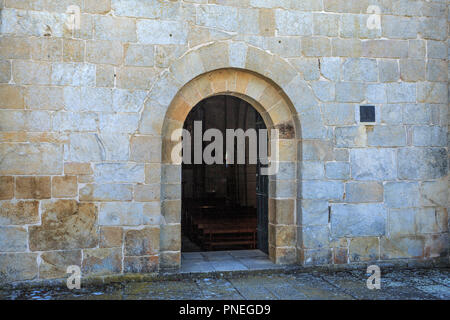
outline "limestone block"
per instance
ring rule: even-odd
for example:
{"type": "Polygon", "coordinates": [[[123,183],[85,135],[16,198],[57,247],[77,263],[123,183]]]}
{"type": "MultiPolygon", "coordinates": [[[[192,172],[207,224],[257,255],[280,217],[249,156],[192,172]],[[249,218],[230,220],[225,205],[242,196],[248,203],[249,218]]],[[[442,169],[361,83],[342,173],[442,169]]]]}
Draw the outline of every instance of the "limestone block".
{"type": "Polygon", "coordinates": [[[160,184],[143,185],[139,184],[134,187],[134,199],[137,201],[143,202],[150,201],[155,201],[160,199],[160,184]]]}
{"type": "Polygon", "coordinates": [[[36,85],[46,85],[50,84],[51,80],[51,72],[52,66],[47,62],[38,62],[19,60],[14,60],[12,67],[12,73],[14,80],[17,84],[36,85]]]}
{"type": "Polygon", "coordinates": [[[63,61],[68,62],[84,62],[85,56],[85,42],[81,40],[69,39],[64,39],[63,48],[63,61]]]}
{"type": "Polygon", "coordinates": [[[181,220],[181,200],[166,200],[162,202],[161,211],[161,213],[163,217],[166,224],[173,223],[179,223],[181,220]]]}
{"type": "Polygon", "coordinates": [[[387,182],[384,186],[385,193],[384,194],[384,201],[387,207],[393,208],[414,207],[419,206],[419,198],[420,200],[419,191],[419,187],[418,183],[412,182],[387,182]]]}
{"type": "MultiPolygon", "coordinates": [[[[397,178],[397,163],[396,151],[392,149],[372,148],[368,149],[351,149],[350,154],[351,170],[353,179],[358,180],[375,181],[392,180],[397,178]]],[[[401,168],[400,163],[398,167],[401,168]]]]}
{"type": "Polygon", "coordinates": [[[11,199],[14,197],[14,177],[8,176],[1,176],[0,179],[0,200],[4,200],[11,199]]]}
{"type": "Polygon", "coordinates": [[[380,245],[381,251],[381,259],[389,259],[412,258],[419,258],[423,256],[424,252],[424,240],[422,237],[412,236],[405,236],[403,237],[393,237],[391,238],[381,237],[380,245]]]}
{"type": "Polygon", "coordinates": [[[400,70],[401,80],[411,82],[417,81],[421,81],[425,80],[425,72],[426,62],[422,59],[400,59],[400,70]]]}
{"type": "Polygon", "coordinates": [[[29,59],[31,56],[30,39],[25,37],[15,37],[3,35],[0,41],[0,59],[29,59]]]}
{"type": "Polygon", "coordinates": [[[398,126],[374,126],[372,130],[367,132],[367,146],[383,147],[387,147],[406,146],[406,131],[404,127],[398,126]]]}
{"type": "Polygon", "coordinates": [[[36,174],[40,175],[51,174],[60,174],[62,171],[62,149],[60,145],[51,143],[17,143],[11,144],[5,143],[0,145],[0,156],[3,160],[0,170],[0,175],[17,174],[36,174]]]}
{"type": "Polygon", "coordinates": [[[349,257],[351,262],[374,261],[379,259],[379,239],[376,237],[365,237],[361,238],[354,238],[350,240],[349,251],[349,257]]]}
{"type": "Polygon", "coordinates": [[[328,248],[324,248],[322,249],[304,249],[299,253],[299,257],[300,263],[301,263],[307,266],[312,265],[316,266],[319,265],[326,265],[331,263],[332,257],[332,251],[328,248]]]}
{"type": "Polygon", "coordinates": [[[367,102],[370,103],[385,103],[387,102],[386,89],[386,85],[382,83],[383,84],[368,84],[366,90],[366,94],[367,102]]]}
{"type": "Polygon", "coordinates": [[[49,201],[42,203],[42,222],[40,226],[31,226],[28,228],[29,232],[29,247],[31,251],[62,250],[85,248],[90,248],[98,245],[98,232],[96,227],[97,217],[97,209],[94,203],[79,203],[74,200],[58,200],[54,202],[49,201]]]}
{"type": "Polygon", "coordinates": [[[26,229],[21,227],[1,226],[0,229],[0,252],[20,252],[27,251],[27,239],[28,235],[26,229]]]}
{"type": "Polygon", "coordinates": [[[21,199],[47,199],[51,198],[51,184],[50,177],[16,177],[16,187],[15,194],[16,198],[21,199]]]}
{"type": "Polygon", "coordinates": [[[343,127],[335,127],[336,145],[338,147],[362,147],[367,145],[367,132],[365,126],[347,126],[343,127]]]}
{"type": "Polygon", "coordinates": [[[438,179],[448,174],[448,163],[446,153],[446,149],[442,148],[402,148],[398,150],[398,174],[400,179],[416,180],[429,179],[438,179]]]}
{"type": "Polygon", "coordinates": [[[367,26],[368,18],[369,20],[370,15],[366,14],[361,15],[349,14],[342,14],[340,20],[340,37],[345,38],[351,38],[370,39],[377,38],[381,37],[382,30],[378,28],[369,29],[367,26]]]}
{"type": "Polygon", "coordinates": [[[382,15],[381,19],[382,27],[382,36],[386,38],[395,39],[416,39],[417,35],[420,30],[420,21],[415,17],[403,17],[388,15],[382,15]]]}
{"type": "Polygon", "coordinates": [[[269,216],[270,214],[269,221],[272,223],[280,225],[280,224],[285,225],[294,225],[295,214],[294,209],[295,211],[295,201],[292,199],[269,199],[269,216]]]}
{"type": "Polygon", "coordinates": [[[345,187],[346,193],[346,201],[352,203],[356,203],[363,202],[361,203],[374,202],[383,202],[383,187],[382,183],[378,182],[363,182],[355,181],[346,183],[345,187]]]}
{"type": "Polygon", "coordinates": [[[152,45],[124,44],[124,65],[135,66],[149,67],[154,65],[154,46],[152,45]]]}
{"type": "Polygon", "coordinates": [[[303,179],[323,179],[325,175],[324,167],[324,163],[323,162],[315,161],[303,161],[301,164],[301,168],[300,172],[302,180],[303,179]]]}
{"type": "Polygon", "coordinates": [[[302,12],[296,11],[292,11],[277,9],[275,12],[275,17],[276,25],[279,35],[286,36],[303,36],[312,35],[313,23],[313,17],[311,13],[302,12]]]}
{"type": "Polygon", "coordinates": [[[429,81],[447,81],[448,77],[448,65],[447,61],[443,60],[428,60],[427,69],[427,74],[426,79],[429,81]]]}
{"type": "Polygon", "coordinates": [[[84,10],[89,13],[98,14],[104,14],[108,13],[111,9],[111,0],[85,0],[84,3],[84,10]]]}
{"type": "Polygon", "coordinates": [[[117,74],[116,87],[118,88],[136,90],[147,90],[151,88],[157,76],[157,70],[153,68],[149,67],[121,67],[117,69],[117,74]]]}
{"type": "Polygon", "coordinates": [[[347,104],[341,103],[337,104],[333,103],[324,103],[321,107],[325,125],[350,125],[355,123],[355,106],[352,104],[347,104]]]}
{"type": "Polygon", "coordinates": [[[408,83],[402,82],[404,83],[390,83],[386,84],[387,92],[388,103],[407,103],[416,101],[416,85],[412,83],[408,83]]]}
{"type": "Polygon", "coordinates": [[[237,8],[232,7],[220,6],[197,6],[196,20],[198,25],[200,25],[212,28],[216,28],[221,30],[230,32],[234,32],[238,31],[238,12],[237,8]]]}
{"type": "Polygon", "coordinates": [[[31,40],[31,57],[33,60],[48,61],[62,61],[63,46],[63,42],[61,39],[41,38],[36,38],[31,40]]]}
{"type": "MultiPolygon", "coordinates": [[[[188,29],[186,24],[182,22],[178,21],[145,20],[138,20],[136,24],[137,30],[137,34],[138,42],[144,44],[152,44],[156,45],[159,44],[164,45],[173,44],[182,45],[187,43],[187,39],[188,29]]],[[[202,22],[197,22],[200,24],[202,22]]]]}
{"type": "Polygon", "coordinates": [[[398,60],[389,59],[382,59],[378,61],[379,75],[379,80],[382,82],[395,82],[399,80],[400,73],[399,72],[399,67],[398,60]]]}
{"type": "Polygon", "coordinates": [[[431,110],[429,106],[430,105],[420,104],[407,104],[403,105],[403,121],[401,121],[405,124],[431,124],[431,110]]]}
{"type": "Polygon", "coordinates": [[[320,225],[318,226],[307,226],[301,228],[302,232],[303,246],[305,248],[325,248],[329,246],[330,238],[330,231],[328,225],[320,225]]]}
{"type": "Polygon", "coordinates": [[[43,252],[40,256],[41,261],[39,267],[39,276],[41,279],[64,278],[68,277],[67,271],[67,267],[72,265],[81,266],[81,250],[65,250],[63,251],[57,251],[43,252]]]}
{"type": "Polygon", "coordinates": [[[408,41],[404,40],[365,40],[362,44],[362,54],[364,57],[379,58],[404,58],[408,56],[408,41]]]}
{"type": "Polygon", "coordinates": [[[96,73],[95,65],[91,64],[79,63],[52,63],[51,84],[54,85],[61,85],[84,86],[94,86],[96,73]]]}
{"type": "Polygon", "coordinates": [[[311,85],[317,98],[322,101],[327,102],[334,101],[335,97],[335,87],[334,83],[327,81],[313,81],[315,82],[311,82],[311,85]]]}
{"type": "Polygon", "coordinates": [[[328,140],[323,141],[317,140],[305,140],[302,145],[303,159],[305,161],[312,160],[329,161],[333,160],[333,149],[332,142],[328,140]]]}
{"type": "Polygon", "coordinates": [[[0,108],[11,109],[24,109],[24,96],[26,92],[24,88],[18,86],[8,85],[0,85],[0,108]]]}
{"type": "Polygon", "coordinates": [[[447,207],[448,205],[449,188],[448,187],[448,179],[444,178],[434,181],[428,181],[422,182],[420,187],[421,199],[421,204],[424,206],[434,206],[447,207]]]}
{"type": "Polygon", "coordinates": [[[5,253],[0,255],[0,282],[9,282],[36,279],[38,276],[37,253],[5,253]]]}
{"type": "Polygon", "coordinates": [[[52,178],[52,197],[57,198],[61,198],[76,197],[78,193],[77,177],[75,176],[55,176],[53,177],[52,178]]]}
{"type": "Polygon", "coordinates": [[[303,38],[302,39],[302,51],[305,56],[310,57],[315,57],[330,56],[331,54],[331,42],[329,38],[323,37],[305,37],[303,38]]]}
{"type": "Polygon", "coordinates": [[[364,83],[352,82],[337,82],[336,85],[336,102],[362,102],[365,97],[366,86],[364,83]]]}
{"type": "Polygon", "coordinates": [[[120,202],[110,202],[108,203],[102,203],[99,208],[99,225],[106,226],[137,226],[142,224],[142,220],[144,207],[144,203],[120,202]]]}
{"type": "Polygon", "coordinates": [[[298,215],[297,218],[298,223],[304,225],[328,225],[328,200],[301,200],[301,206],[297,212],[298,215]]]}
{"type": "Polygon", "coordinates": [[[343,57],[360,57],[362,54],[362,44],[361,40],[357,39],[345,39],[333,38],[332,41],[332,56],[343,57]]]}
{"type": "Polygon", "coordinates": [[[152,256],[132,257],[124,257],[124,273],[152,273],[158,271],[159,258],[156,254],[152,256]]]}
{"type": "Polygon", "coordinates": [[[94,17],[94,24],[95,38],[102,40],[113,40],[125,42],[137,42],[136,30],[136,26],[135,19],[121,17],[101,16],[99,15],[94,17]]]}
{"type": "Polygon", "coordinates": [[[86,275],[101,275],[121,273],[122,269],[122,248],[95,248],[93,249],[87,249],[83,250],[82,274],[86,275]]]}
{"type": "Polygon", "coordinates": [[[434,103],[447,103],[448,92],[447,89],[447,83],[437,82],[419,82],[417,89],[417,102],[434,103]]]}
{"type": "Polygon", "coordinates": [[[111,7],[114,11],[117,16],[128,16],[132,17],[153,18],[159,18],[161,14],[162,3],[156,0],[147,1],[131,0],[111,0],[111,7]]]}
{"type": "Polygon", "coordinates": [[[448,55],[448,48],[445,42],[439,41],[428,40],[426,43],[427,49],[427,57],[431,59],[446,59],[448,55]]]}
{"type": "Polygon", "coordinates": [[[317,80],[320,78],[319,63],[320,59],[314,58],[305,58],[301,57],[303,58],[297,58],[289,59],[290,63],[294,66],[303,77],[303,79],[308,81],[311,80],[317,80]]]}
{"type": "Polygon", "coordinates": [[[34,224],[39,222],[39,201],[0,201],[0,225],[13,225],[34,224]]]}
{"type": "Polygon", "coordinates": [[[436,126],[413,126],[413,146],[436,146],[445,147],[447,144],[447,131],[448,131],[446,127],[436,126]]]}
{"type": "Polygon", "coordinates": [[[100,239],[99,246],[102,248],[122,247],[123,237],[123,229],[120,227],[113,227],[105,226],[100,228],[100,239]]]}
{"type": "Polygon", "coordinates": [[[386,231],[387,209],[381,204],[372,204],[331,204],[331,235],[333,238],[340,237],[379,236],[384,235],[386,231]]]}
{"type": "Polygon", "coordinates": [[[326,169],[326,177],[330,179],[337,180],[345,180],[349,178],[350,178],[350,164],[346,162],[328,162],[325,167],[326,169]]]}
{"type": "Polygon", "coordinates": [[[160,243],[160,251],[179,251],[181,247],[181,224],[161,224],[160,243]]]}
{"type": "Polygon", "coordinates": [[[315,199],[319,200],[323,199],[323,200],[327,199],[332,200],[332,199],[337,200],[342,200],[344,193],[344,184],[338,181],[334,181],[304,180],[302,183],[302,199],[315,199]]]}
{"type": "Polygon", "coordinates": [[[88,184],[80,189],[79,192],[80,200],[85,201],[123,201],[132,200],[132,192],[133,188],[131,184],[88,184]]]}
{"type": "Polygon", "coordinates": [[[378,70],[377,63],[376,59],[356,58],[351,58],[345,60],[342,66],[343,70],[343,81],[355,81],[374,82],[378,80],[378,70]]]}
{"type": "Polygon", "coordinates": [[[118,65],[122,63],[123,57],[123,49],[122,44],[118,41],[97,40],[93,41],[86,41],[86,61],[97,64],[107,64],[118,65]]]}
{"type": "Polygon", "coordinates": [[[160,229],[156,227],[144,227],[143,229],[137,230],[129,230],[125,231],[125,256],[134,256],[153,255],[159,253],[160,249],[160,229]]]}
{"type": "Polygon", "coordinates": [[[145,169],[143,164],[113,163],[99,163],[94,166],[94,180],[98,183],[135,183],[144,182],[145,178],[145,169]]]}

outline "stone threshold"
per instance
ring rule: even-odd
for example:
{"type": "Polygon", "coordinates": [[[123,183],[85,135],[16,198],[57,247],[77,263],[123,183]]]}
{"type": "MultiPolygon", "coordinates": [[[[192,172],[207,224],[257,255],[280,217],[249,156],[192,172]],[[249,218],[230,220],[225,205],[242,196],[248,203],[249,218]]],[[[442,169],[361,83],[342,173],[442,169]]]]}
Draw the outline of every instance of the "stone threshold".
{"type": "MultiPolygon", "coordinates": [[[[334,265],[307,266],[297,265],[277,265],[272,263],[275,268],[255,268],[246,270],[212,271],[198,270],[182,272],[182,268],[170,270],[162,270],[152,273],[137,273],[87,276],[82,278],[82,287],[101,287],[105,285],[116,285],[131,282],[172,281],[180,281],[188,279],[201,279],[206,277],[219,278],[227,278],[248,276],[257,274],[260,275],[267,275],[289,273],[305,273],[312,272],[325,274],[342,271],[359,270],[365,270],[370,265],[376,264],[380,267],[382,271],[409,269],[420,270],[418,269],[450,268],[450,257],[442,257],[428,260],[408,259],[389,261],[381,261],[363,262],[350,264],[334,265]]],[[[50,288],[66,287],[66,278],[62,279],[43,279],[13,282],[11,283],[0,283],[1,289],[26,289],[47,287],[50,288]]]]}

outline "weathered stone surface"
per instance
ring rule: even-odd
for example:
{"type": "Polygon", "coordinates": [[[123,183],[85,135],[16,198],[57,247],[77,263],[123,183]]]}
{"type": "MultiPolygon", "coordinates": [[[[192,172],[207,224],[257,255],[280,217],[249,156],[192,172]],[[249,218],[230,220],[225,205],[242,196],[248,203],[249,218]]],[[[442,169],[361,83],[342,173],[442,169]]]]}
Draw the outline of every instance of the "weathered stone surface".
{"type": "Polygon", "coordinates": [[[9,282],[36,279],[38,275],[37,254],[33,253],[5,253],[0,255],[0,282],[9,282]]]}
{"type": "Polygon", "coordinates": [[[24,109],[24,93],[26,92],[23,87],[10,85],[0,85],[0,108],[11,109],[24,109]]]}
{"type": "Polygon", "coordinates": [[[160,246],[161,251],[179,251],[181,248],[181,224],[165,224],[161,225],[161,229],[160,246]]]}
{"type": "Polygon", "coordinates": [[[81,266],[81,250],[65,250],[63,251],[54,251],[46,252],[42,253],[40,257],[41,261],[39,267],[39,277],[43,279],[60,278],[65,278],[68,276],[67,271],[67,267],[72,265],[81,266]]]}
{"type": "Polygon", "coordinates": [[[397,162],[395,150],[389,149],[375,149],[372,148],[368,149],[351,149],[350,154],[351,170],[353,179],[358,180],[392,180],[397,178],[397,162]]]}
{"type": "Polygon", "coordinates": [[[350,261],[354,262],[367,261],[373,261],[379,259],[379,239],[375,237],[365,237],[363,238],[354,238],[350,240],[349,253],[350,261]]]}
{"type": "Polygon", "coordinates": [[[2,226],[0,229],[0,252],[20,252],[27,251],[27,232],[25,228],[19,227],[2,226]]]}
{"type": "Polygon", "coordinates": [[[60,145],[51,143],[16,143],[14,144],[4,143],[0,145],[0,157],[2,160],[2,164],[0,168],[0,174],[4,175],[13,174],[35,174],[39,175],[52,174],[62,174],[62,148],[60,145]]]}
{"type": "Polygon", "coordinates": [[[161,188],[160,184],[158,184],[144,185],[140,184],[135,186],[134,191],[134,197],[136,201],[142,201],[140,202],[151,201],[155,201],[160,199],[161,188]]]}
{"type": "Polygon", "coordinates": [[[125,232],[125,256],[136,256],[153,255],[158,253],[160,248],[160,229],[156,227],[146,227],[139,230],[129,230],[125,232]]]}
{"type": "Polygon", "coordinates": [[[310,181],[306,180],[302,182],[302,195],[303,199],[334,199],[339,200],[343,198],[344,190],[344,185],[342,182],[334,181],[316,181],[312,180],[310,181]]]}
{"type": "Polygon", "coordinates": [[[1,176],[0,179],[0,200],[12,199],[14,196],[14,177],[8,176],[1,176]]]}
{"type": "Polygon", "coordinates": [[[158,256],[152,255],[154,256],[131,257],[124,257],[124,273],[152,273],[158,271],[158,266],[159,260],[158,256]]]}
{"type": "Polygon", "coordinates": [[[339,180],[345,180],[349,178],[350,176],[350,164],[347,162],[330,162],[326,163],[326,174],[327,178],[334,180],[336,179],[339,180]]]}
{"type": "Polygon", "coordinates": [[[422,237],[410,236],[404,237],[393,237],[391,238],[381,237],[380,245],[381,251],[381,259],[415,258],[419,258],[423,256],[424,252],[424,240],[422,237]]]}
{"type": "Polygon", "coordinates": [[[131,159],[137,162],[157,162],[161,161],[161,139],[155,137],[147,136],[133,136],[131,140],[131,159]]]}
{"type": "Polygon", "coordinates": [[[144,206],[143,203],[119,202],[114,203],[104,203],[100,205],[99,212],[99,225],[112,226],[128,226],[137,226],[142,224],[143,210],[144,206]]]}
{"type": "Polygon", "coordinates": [[[324,200],[301,200],[301,207],[297,211],[297,221],[303,225],[328,225],[328,201],[324,200]]]}
{"type": "Polygon", "coordinates": [[[406,145],[406,131],[404,127],[398,126],[374,126],[373,129],[367,132],[367,142],[368,146],[379,147],[400,147],[406,145]]]}
{"type": "Polygon", "coordinates": [[[435,206],[448,207],[449,191],[448,179],[444,177],[444,178],[439,180],[433,181],[426,181],[421,184],[420,188],[421,198],[421,204],[425,206],[435,206]]]}
{"type": "Polygon", "coordinates": [[[77,176],[56,176],[52,178],[52,196],[55,198],[64,198],[73,197],[77,196],[78,192],[77,176]]]}
{"type": "Polygon", "coordinates": [[[365,203],[370,202],[383,202],[383,187],[382,183],[378,182],[359,182],[355,181],[353,182],[348,182],[345,187],[346,193],[346,202],[353,202],[357,203],[361,202],[365,203]]]}
{"type": "Polygon", "coordinates": [[[93,174],[93,172],[90,163],[83,163],[67,162],[69,163],[64,163],[64,173],[67,175],[88,175],[93,174]]]}
{"type": "Polygon", "coordinates": [[[16,198],[21,199],[47,199],[51,198],[51,182],[50,177],[16,177],[16,188],[15,192],[16,198]]]}
{"type": "Polygon", "coordinates": [[[39,201],[0,201],[0,225],[13,225],[34,224],[39,222],[39,201]]]}
{"type": "Polygon", "coordinates": [[[317,226],[309,226],[301,228],[302,232],[303,248],[319,248],[328,247],[330,240],[330,235],[329,237],[330,231],[328,225],[321,225],[317,226]]]}
{"type": "Polygon", "coordinates": [[[181,45],[187,43],[187,26],[181,22],[177,21],[166,21],[144,20],[137,20],[137,34],[138,42],[144,44],[165,44],[163,45],[174,44],[181,45]]]}
{"type": "Polygon", "coordinates": [[[140,183],[144,182],[145,178],[145,168],[143,164],[113,163],[102,163],[100,164],[96,164],[94,168],[94,180],[98,183],[140,183]]]}
{"type": "Polygon", "coordinates": [[[384,197],[385,203],[387,207],[393,208],[414,207],[418,206],[419,202],[419,187],[418,183],[412,182],[389,182],[384,185],[385,192],[384,197]]]}
{"type": "Polygon", "coordinates": [[[434,179],[442,177],[446,175],[448,171],[448,162],[446,158],[446,150],[443,148],[401,148],[398,152],[398,174],[400,179],[410,179],[414,180],[427,179],[434,179]]]}
{"type": "Polygon", "coordinates": [[[105,248],[115,247],[119,247],[122,246],[123,238],[123,229],[120,227],[110,227],[106,226],[100,228],[100,241],[99,246],[105,248]]]}
{"type": "Polygon", "coordinates": [[[29,227],[29,246],[31,251],[62,250],[95,247],[98,243],[98,234],[96,225],[97,217],[97,209],[94,203],[78,203],[74,200],[58,200],[54,202],[49,201],[42,204],[42,222],[40,226],[33,226],[29,227]]]}
{"type": "Polygon", "coordinates": [[[352,104],[327,104],[322,104],[322,112],[325,125],[350,125],[355,123],[355,106],[352,104]]]}
{"type": "Polygon", "coordinates": [[[88,184],[79,190],[80,200],[85,201],[123,201],[132,200],[132,194],[133,186],[130,184],[88,184]]]}
{"type": "Polygon", "coordinates": [[[97,275],[114,274],[122,272],[122,248],[96,248],[94,249],[87,249],[83,250],[82,273],[86,275],[97,275]]]}
{"type": "Polygon", "coordinates": [[[331,204],[331,235],[333,238],[340,237],[379,236],[385,234],[386,230],[387,211],[382,204],[331,204]]]}

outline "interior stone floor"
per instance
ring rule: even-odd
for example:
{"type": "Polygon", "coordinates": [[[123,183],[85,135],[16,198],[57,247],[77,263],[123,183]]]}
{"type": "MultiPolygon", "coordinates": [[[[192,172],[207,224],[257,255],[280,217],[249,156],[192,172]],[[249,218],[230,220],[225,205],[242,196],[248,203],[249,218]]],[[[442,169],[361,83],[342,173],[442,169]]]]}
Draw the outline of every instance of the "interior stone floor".
{"type": "Polygon", "coordinates": [[[272,263],[266,254],[259,250],[235,250],[233,251],[221,251],[199,252],[192,252],[182,253],[180,273],[187,273],[212,272],[239,271],[276,269],[280,269],[284,267],[272,263]]]}

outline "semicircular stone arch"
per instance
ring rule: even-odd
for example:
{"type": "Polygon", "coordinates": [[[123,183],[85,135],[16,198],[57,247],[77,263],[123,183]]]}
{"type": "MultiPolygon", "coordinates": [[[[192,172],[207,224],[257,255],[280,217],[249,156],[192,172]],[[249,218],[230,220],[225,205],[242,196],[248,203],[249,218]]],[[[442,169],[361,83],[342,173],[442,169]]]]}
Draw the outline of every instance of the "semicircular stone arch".
{"type": "Polygon", "coordinates": [[[179,267],[181,262],[181,164],[173,162],[171,155],[172,149],[179,142],[171,140],[172,132],[177,129],[181,129],[189,112],[202,100],[215,95],[234,95],[250,103],[262,116],[268,128],[279,128],[279,169],[277,174],[269,177],[269,255],[272,261],[281,264],[292,264],[298,261],[297,248],[302,249],[298,237],[297,212],[298,202],[301,197],[298,183],[301,179],[300,163],[302,134],[299,117],[303,111],[318,104],[311,89],[291,65],[284,60],[265,51],[241,42],[223,41],[200,46],[186,53],[161,75],[152,88],[145,102],[141,117],[138,134],[132,137],[152,146],[152,151],[145,161],[149,167],[159,168],[160,175],[155,174],[152,183],[160,184],[161,215],[160,236],[160,269],[179,267]],[[154,150],[161,150],[160,155],[154,150]]]}

